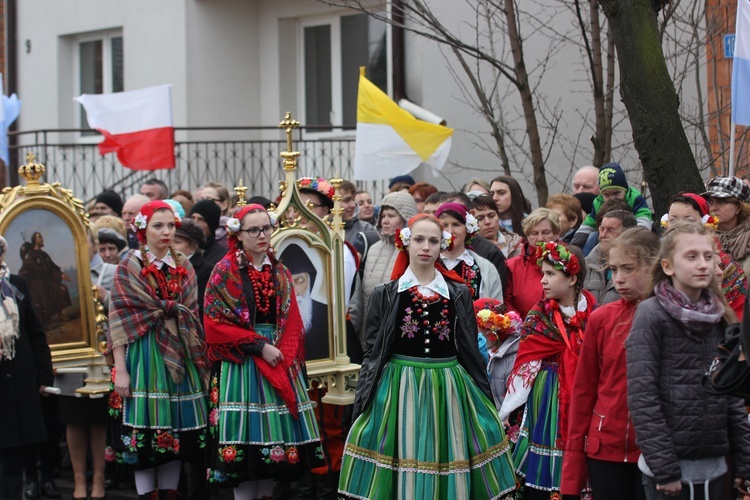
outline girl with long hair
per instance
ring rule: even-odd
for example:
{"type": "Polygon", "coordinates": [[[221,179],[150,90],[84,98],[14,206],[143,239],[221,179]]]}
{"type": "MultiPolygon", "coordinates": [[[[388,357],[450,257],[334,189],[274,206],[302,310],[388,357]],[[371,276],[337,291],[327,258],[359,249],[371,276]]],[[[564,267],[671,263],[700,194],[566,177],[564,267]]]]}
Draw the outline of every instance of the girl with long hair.
{"type": "Polygon", "coordinates": [[[609,263],[615,288],[620,297],[618,301],[609,303],[594,311],[589,318],[572,389],[568,437],[564,452],[561,491],[564,495],[577,495],[585,486],[588,477],[594,498],[632,500],[645,499],[637,462],[640,453],[635,443],[635,434],[627,408],[626,364],[624,344],[629,334],[637,306],[650,292],[651,271],[659,250],[659,238],[641,226],[627,230],[612,242],[609,252],[609,263]]]}
{"type": "Polygon", "coordinates": [[[652,296],[639,305],[626,343],[628,404],[641,454],[638,463],[647,499],[678,498],[721,499],[723,478],[728,472],[725,457],[731,453],[735,485],[747,487],[746,479],[750,478],[750,427],[743,402],[738,397],[711,394],[703,388],[701,381],[714,358],[717,344],[722,339],[726,325],[736,321],[736,316],[724,300],[714,272],[716,248],[713,237],[703,225],[692,223],[673,223],[662,239],[657,263],[654,268],[652,296]]]}
{"type": "Polygon", "coordinates": [[[375,288],[368,310],[366,332],[373,346],[364,359],[354,406],[354,421],[346,443],[338,493],[345,498],[437,498],[496,499],[512,493],[516,485],[509,454],[510,446],[497,415],[486,373],[477,345],[477,329],[470,292],[460,277],[441,265],[440,252],[449,248],[451,237],[435,217],[421,213],[409,220],[408,227],[397,231],[396,244],[400,250],[390,281],[375,288]]]}

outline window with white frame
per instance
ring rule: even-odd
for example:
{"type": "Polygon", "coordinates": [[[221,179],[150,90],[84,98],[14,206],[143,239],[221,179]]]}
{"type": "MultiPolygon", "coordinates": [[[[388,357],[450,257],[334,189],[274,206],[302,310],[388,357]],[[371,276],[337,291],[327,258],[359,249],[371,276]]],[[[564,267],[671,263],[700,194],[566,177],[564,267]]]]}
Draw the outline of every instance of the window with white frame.
{"type": "Polygon", "coordinates": [[[353,128],[356,124],[356,110],[359,68],[365,66],[367,78],[384,91],[389,91],[390,60],[386,24],[365,14],[356,14],[310,19],[301,22],[302,59],[302,72],[304,79],[302,94],[305,125],[323,126],[322,132],[336,128],[353,128]]]}
{"type": "MultiPolygon", "coordinates": [[[[77,88],[78,94],[100,94],[124,91],[123,37],[120,30],[78,37],[76,41],[77,76],[77,88]]],[[[78,122],[81,129],[90,129],[85,113],[80,106],[75,107],[80,114],[78,122]]],[[[92,131],[81,133],[85,135],[93,135],[97,132],[92,131]]]]}

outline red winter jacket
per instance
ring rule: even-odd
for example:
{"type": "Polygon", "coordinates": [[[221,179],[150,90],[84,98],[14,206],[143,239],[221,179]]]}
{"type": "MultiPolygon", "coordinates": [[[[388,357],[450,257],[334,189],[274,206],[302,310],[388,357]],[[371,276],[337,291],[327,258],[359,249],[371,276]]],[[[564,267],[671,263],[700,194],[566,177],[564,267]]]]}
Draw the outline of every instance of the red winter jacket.
{"type": "Polygon", "coordinates": [[[506,262],[507,272],[507,285],[503,291],[504,302],[510,310],[516,311],[524,319],[528,311],[540,301],[545,298],[541,281],[543,274],[534,257],[527,257],[528,244],[524,242],[524,249],[521,255],[511,258],[506,262]]]}
{"type": "Polygon", "coordinates": [[[638,303],[621,300],[604,305],[591,314],[585,332],[584,340],[576,372],[571,399],[568,437],[563,457],[561,494],[577,495],[585,486],[588,476],[587,457],[604,461],[636,463],[640,454],[635,442],[635,434],[627,404],[626,342],[638,303]]]}

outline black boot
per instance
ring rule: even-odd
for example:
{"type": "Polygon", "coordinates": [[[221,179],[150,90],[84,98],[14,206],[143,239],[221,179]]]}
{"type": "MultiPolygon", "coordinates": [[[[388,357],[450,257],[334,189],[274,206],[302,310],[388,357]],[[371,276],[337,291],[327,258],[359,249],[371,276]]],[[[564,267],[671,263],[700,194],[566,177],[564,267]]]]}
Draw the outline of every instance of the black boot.
{"type": "Polygon", "coordinates": [[[154,491],[141,495],[138,496],[139,500],[158,500],[159,496],[158,490],[154,490],[154,491]]]}
{"type": "Polygon", "coordinates": [[[31,500],[40,498],[40,493],[39,484],[36,480],[27,482],[24,490],[24,494],[25,498],[31,500]]]}
{"type": "Polygon", "coordinates": [[[158,500],[180,500],[182,497],[177,490],[166,490],[158,489],[158,500]]]}

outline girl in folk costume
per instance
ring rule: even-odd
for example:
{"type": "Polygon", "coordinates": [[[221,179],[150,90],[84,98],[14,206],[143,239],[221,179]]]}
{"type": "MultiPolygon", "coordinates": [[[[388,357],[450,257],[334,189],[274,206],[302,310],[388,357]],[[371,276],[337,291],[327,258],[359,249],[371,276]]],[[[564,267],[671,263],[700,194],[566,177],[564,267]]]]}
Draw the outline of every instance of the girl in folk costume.
{"type": "Polygon", "coordinates": [[[472,299],[476,300],[482,297],[490,297],[502,302],[503,294],[501,280],[496,268],[488,261],[467,247],[479,232],[479,226],[473,215],[461,203],[443,203],[434,214],[452,235],[453,247],[449,250],[444,251],[441,256],[442,264],[463,278],[472,293],[472,299]]]}
{"type": "MultiPolygon", "coordinates": [[[[516,311],[507,311],[506,306],[495,299],[484,298],[474,301],[474,309],[478,328],[481,335],[485,338],[488,352],[488,358],[487,370],[489,377],[495,405],[498,410],[501,408],[507,391],[507,383],[514,364],[518,349],[522,320],[516,311]]],[[[512,442],[517,441],[517,433],[523,412],[521,406],[509,419],[508,435],[512,442]]]]}
{"type": "Polygon", "coordinates": [[[564,454],[561,492],[565,495],[577,495],[584,487],[589,477],[594,498],[617,500],[634,500],[645,499],[637,462],[640,452],[635,442],[635,432],[627,406],[626,360],[624,346],[630,332],[637,305],[650,294],[651,271],[659,250],[659,238],[641,226],[627,230],[611,243],[608,260],[615,288],[620,297],[616,302],[608,303],[592,313],[589,319],[572,389],[568,437],[564,454]]]}
{"type": "Polygon", "coordinates": [[[500,417],[504,422],[512,412],[523,404],[527,405],[518,440],[513,455],[517,472],[526,478],[523,499],[542,499],[559,498],[563,451],[567,434],[569,403],[578,359],[589,314],[595,308],[595,300],[591,294],[582,288],[586,270],[580,249],[555,242],[539,243],[537,250],[537,261],[543,273],[541,283],[546,298],[530,310],[523,324],[519,349],[511,375],[507,394],[500,411],[500,417]]]}
{"type": "Polygon", "coordinates": [[[214,268],[205,294],[204,317],[209,357],[212,362],[209,409],[209,481],[222,487],[233,487],[236,499],[272,497],[274,477],[289,480],[323,464],[319,433],[313,409],[305,388],[304,367],[304,328],[295,297],[292,278],[287,268],[277,261],[270,248],[270,236],[277,221],[261,205],[251,204],[242,208],[227,223],[229,251],[214,268]]]}
{"type": "Polygon", "coordinates": [[[449,249],[451,236],[434,216],[421,214],[410,219],[408,226],[395,234],[399,251],[391,281],[375,288],[368,309],[366,331],[371,348],[364,358],[354,406],[354,421],[346,443],[338,492],[345,498],[388,499],[392,498],[479,499],[500,498],[515,491],[516,483],[509,452],[510,446],[497,415],[483,362],[478,350],[471,294],[461,277],[442,266],[439,259],[440,251],[449,249]]]}
{"type": "Polygon", "coordinates": [[[722,338],[727,324],[736,322],[736,317],[723,299],[714,270],[716,247],[713,236],[704,226],[694,223],[672,224],[662,239],[657,263],[652,274],[652,296],[638,305],[626,343],[627,381],[628,404],[641,454],[638,465],[643,477],[642,482],[647,499],[722,499],[723,482],[728,472],[735,478],[735,486],[747,490],[750,478],[750,427],[743,401],[731,395],[715,395],[704,389],[701,381],[716,355],[716,346],[722,338]],[[733,471],[728,471],[726,456],[731,454],[733,471]]]}
{"type": "Polygon", "coordinates": [[[152,201],[143,205],[133,224],[140,244],[117,269],[111,294],[108,348],[113,353],[115,367],[113,375],[115,391],[110,398],[110,414],[122,423],[122,431],[111,439],[117,461],[135,466],[136,489],[141,498],[172,498],[176,496],[181,466],[180,461],[203,452],[207,414],[205,399],[208,370],[206,347],[198,317],[196,276],[188,260],[171,247],[179,220],[170,206],[162,201],[152,201]]]}

